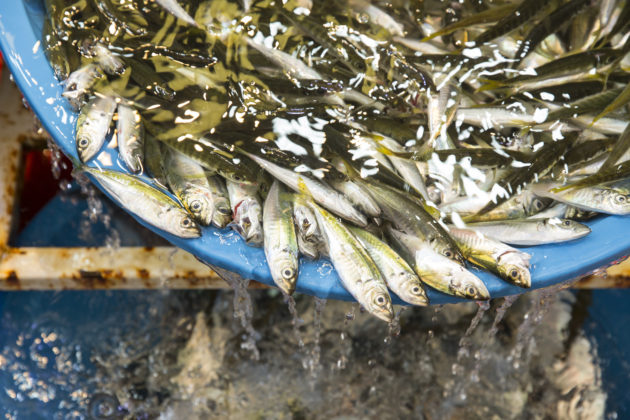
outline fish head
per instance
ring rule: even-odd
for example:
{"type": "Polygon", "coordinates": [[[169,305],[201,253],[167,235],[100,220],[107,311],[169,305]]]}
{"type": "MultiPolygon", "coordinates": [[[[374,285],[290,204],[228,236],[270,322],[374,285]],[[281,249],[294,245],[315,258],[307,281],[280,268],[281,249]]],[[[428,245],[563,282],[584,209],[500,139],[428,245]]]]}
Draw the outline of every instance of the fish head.
{"type": "Polygon", "coordinates": [[[178,235],[183,238],[196,238],[202,235],[199,226],[195,222],[191,216],[180,208],[180,211],[176,211],[170,212],[171,223],[178,235]]]}
{"type": "Polygon", "coordinates": [[[458,296],[476,300],[489,300],[490,295],[486,287],[482,281],[473,274],[466,270],[460,267],[460,269],[453,272],[450,280],[449,287],[452,293],[458,296]]]}
{"type": "MultiPolygon", "coordinates": [[[[366,308],[368,312],[387,322],[392,322],[394,318],[394,313],[391,301],[391,298],[385,287],[372,287],[367,294],[366,308]]],[[[369,280],[365,283],[374,283],[374,280],[369,280]]]]}
{"type": "Polygon", "coordinates": [[[417,276],[407,272],[402,272],[398,274],[400,287],[399,293],[399,297],[406,302],[420,306],[426,306],[430,303],[423,287],[417,276]]]}
{"type": "Polygon", "coordinates": [[[498,269],[501,277],[507,279],[511,283],[524,288],[531,288],[531,277],[530,273],[528,269],[520,265],[508,263],[499,265],[498,269]]]}
{"type": "Polygon", "coordinates": [[[260,222],[257,218],[253,218],[249,216],[245,216],[242,220],[245,235],[245,239],[248,244],[253,245],[261,245],[263,242],[263,233],[262,226],[260,222]]]}
{"type": "Polygon", "coordinates": [[[89,138],[90,137],[85,135],[83,136],[78,136],[76,141],[78,154],[82,162],[86,162],[90,160],[98,152],[99,148],[98,142],[96,142],[89,138]]]}
{"type": "Polygon", "coordinates": [[[214,205],[211,196],[205,191],[194,188],[189,188],[184,191],[183,196],[184,198],[183,203],[187,210],[193,215],[194,219],[204,226],[208,226],[212,221],[214,210],[214,205]]]}
{"type": "Polygon", "coordinates": [[[255,200],[243,200],[235,207],[234,216],[234,222],[232,226],[245,240],[249,245],[259,245],[263,243],[263,234],[261,221],[262,211],[260,204],[255,200]]]}
{"type": "Polygon", "coordinates": [[[529,269],[530,264],[529,261],[531,257],[528,253],[517,251],[507,252],[500,256],[498,260],[498,269],[500,276],[511,283],[524,288],[531,288],[531,275],[529,269]]]}
{"type": "Polygon", "coordinates": [[[291,254],[283,252],[276,256],[269,266],[275,283],[282,291],[288,295],[292,295],[295,290],[298,273],[297,259],[291,254]]]}
{"type": "Polygon", "coordinates": [[[569,219],[551,218],[544,221],[548,226],[552,227],[552,231],[559,236],[563,238],[566,237],[573,239],[577,239],[587,235],[591,232],[591,229],[587,226],[581,223],[569,219]]]}
{"type": "Polygon", "coordinates": [[[225,228],[232,219],[232,213],[231,208],[228,202],[224,201],[220,201],[215,204],[215,210],[212,216],[212,221],[214,225],[220,228],[225,228]]]}
{"type": "Polygon", "coordinates": [[[303,238],[308,239],[315,235],[317,230],[317,223],[315,218],[311,211],[305,207],[301,206],[296,206],[294,212],[294,216],[298,229],[303,237],[303,238]]]}
{"type": "Polygon", "coordinates": [[[630,195],[626,195],[618,191],[614,190],[609,190],[606,194],[606,201],[612,213],[617,214],[630,214],[630,195]]]}

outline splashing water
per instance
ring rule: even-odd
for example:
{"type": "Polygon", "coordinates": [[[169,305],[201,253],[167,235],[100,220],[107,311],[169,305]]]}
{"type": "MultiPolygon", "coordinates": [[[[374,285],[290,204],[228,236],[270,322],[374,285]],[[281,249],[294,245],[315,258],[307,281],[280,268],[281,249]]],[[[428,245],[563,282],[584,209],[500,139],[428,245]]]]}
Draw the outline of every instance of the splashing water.
{"type": "Polygon", "coordinates": [[[305,322],[299,317],[296,305],[295,299],[291,296],[283,293],[284,302],[287,306],[291,317],[291,323],[293,334],[296,340],[298,348],[297,352],[298,351],[302,357],[301,356],[302,365],[305,370],[308,369],[308,355],[304,354],[305,344],[300,331],[300,327],[305,322]]]}
{"type": "Polygon", "coordinates": [[[503,319],[508,310],[520,296],[520,295],[505,296],[502,304],[496,309],[495,313],[495,317],[492,325],[488,333],[488,341],[493,340],[497,333],[499,324],[503,319]]]}
{"type": "Polygon", "coordinates": [[[310,356],[307,360],[307,366],[313,377],[316,377],[321,367],[320,363],[321,353],[321,331],[322,315],[326,305],[327,300],[315,297],[314,300],[314,309],[313,324],[314,336],[312,348],[310,352],[310,356]]]}
{"type": "Polygon", "coordinates": [[[91,241],[92,235],[92,228],[95,223],[102,223],[107,232],[105,240],[105,246],[108,251],[113,251],[118,250],[121,246],[121,240],[120,233],[116,230],[112,228],[112,217],[104,211],[104,205],[99,195],[99,191],[94,186],[90,184],[89,180],[85,174],[73,172],[72,176],[74,177],[80,187],[82,193],[86,198],[87,208],[83,213],[83,219],[81,220],[79,238],[86,241],[91,241]]]}
{"type": "Polygon", "coordinates": [[[457,355],[457,359],[459,363],[464,357],[468,357],[470,353],[470,348],[472,344],[471,337],[481,321],[483,317],[490,307],[490,302],[487,301],[477,302],[479,307],[469,326],[464,335],[460,340],[459,345],[459,349],[457,355]]]}
{"type": "Polygon", "coordinates": [[[350,323],[354,321],[356,316],[355,314],[358,304],[352,304],[350,311],[345,313],[343,326],[340,335],[339,334],[341,347],[340,345],[341,354],[338,359],[336,363],[335,368],[339,370],[343,370],[347,367],[348,358],[352,351],[352,345],[351,340],[348,340],[349,336],[349,331],[350,323]]]}
{"type": "Polygon", "coordinates": [[[260,340],[260,336],[253,327],[252,321],[254,312],[251,297],[247,288],[250,280],[244,279],[236,274],[224,269],[208,264],[206,264],[231,286],[234,291],[234,300],[233,304],[234,308],[234,318],[239,320],[245,332],[240,348],[250,352],[252,360],[259,360],[260,353],[255,341],[260,340]]]}
{"type": "Polygon", "coordinates": [[[499,325],[504,318],[508,310],[521,295],[513,295],[511,296],[507,296],[503,298],[503,302],[496,308],[493,322],[487,333],[487,337],[485,341],[483,341],[479,349],[473,353],[474,363],[472,371],[470,372],[469,379],[471,383],[479,383],[479,375],[483,362],[487,360],[486,354],[489,347],[493,344],[498,331],[499,325]]]}
{"type": "Polygon", "coordinates": [[[538,325],[539,325],[552,304],[556,299],[559,291],[568,287],[569,283],[561,283],[550,287],[539,290],[538,298],[524,316],[524,322],[518,327],[516,342],[509,356],[509,360],[513,363],[515,369],[519,369],[524,364],[528,362],[530,354],[529,348],[533,342],[533,335],[538,325]],[[522,354],[525,350],[525,355],[522,354]]]}
{"type": "Polygon", "coordinates": [[[401,306],[399,310],[395,312],[395,316],[392,322],[388,324],[388,328],[387,335],[384,340],[384,343],[387,345],[391,344],[392,340],[400,335],[401,332],[400,317],[403,312],[408,307],[401,306]]]}

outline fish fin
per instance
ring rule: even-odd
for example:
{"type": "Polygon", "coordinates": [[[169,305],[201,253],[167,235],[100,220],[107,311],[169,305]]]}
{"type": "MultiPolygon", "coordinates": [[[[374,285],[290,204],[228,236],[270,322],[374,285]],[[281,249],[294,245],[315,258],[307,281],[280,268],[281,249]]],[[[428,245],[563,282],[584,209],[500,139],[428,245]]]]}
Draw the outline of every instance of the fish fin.
{"type": "Polygon", "coordinates": [[[490,90],[494,90],[503,88],[507,88],[506,84],[502,81],[486,79],[479,79],[479,80],[482,84],[482,86],[475,90],[475,93],[477,93],[490,90]]]}

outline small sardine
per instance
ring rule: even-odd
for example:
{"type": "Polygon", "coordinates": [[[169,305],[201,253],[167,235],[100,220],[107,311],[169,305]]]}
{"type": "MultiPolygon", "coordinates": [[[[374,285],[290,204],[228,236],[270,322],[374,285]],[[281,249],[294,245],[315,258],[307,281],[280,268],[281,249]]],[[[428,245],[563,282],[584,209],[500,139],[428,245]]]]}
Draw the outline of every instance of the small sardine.
{"type": "Polygon", "coordinates": [[[151,136],[147,136],[145,139],[144,162],[146,171],[160,187],[167,188],[167,183],[165,173],[163,166],[164,159],[162,150],[163,146],[160,142],[156,140],[151,136]]]}
{"type": "Polygon", "coordinates": [[[308,198],[301,194],[294,194],[293,209],[293,216],[295,225],[297,229],[298,243],[300,250],[307,258],[315,259],[320,255],[327,255],[326,245],[321,234],[316,217],[308,204],[308,198]]]}
{"type": "Polygon", "coordinates": [[[624,193],[606,185],[564,190],[556,192],[552,191],[563,184],[551,181],[538,183],[531,186],[532,191],[536,194],[543,197],[547,197],[560,202],[586,210],[602,213],[620,215],[626,215],[630,214],[630,195],[624,193]]]}
{"type": "Polygon", "coordinates": [[[212,195],[214,206],[214,212],[212,216],[212,221],[213,225],[222,228],[226,227],[232,219],[232,212],[228,193],[224,179],[219,176],[206,174],[211,195],[212,195]]]}
{"type": "Polygon", "coordinates": [[[96,96],[82,107],[77,119],[76,130],[76,143],[79,156],[82,162],[86,162],[93,158],[100,150],[104,143],[111,124],[116,106],[115,98],[96,96]]]}
{"type": "Polygon", "coordinates": [[[98,183],[124,208],[148,223],[172,235],[183,238],[196,238],[202,235],[199,228],[184,208],[169,196],[143,182],[138,178],[124,173],[87,167],[81,168],[95,178],[98,183]]]}
{"type": "Polygon", "coordinates": [[[317,80],[323,78],[317,71],[307,65],[299,59],[283,51],[268,47],[250,38],[246,38],[249,46],[257,50],[271,61],[277,66],[285,71],[290,76],[296,79],[317,80]]]}
{"type": "Polygon", "coordinates": [[[351,0],[349,3],[354,10],[358,13],[365,13],[373,24],[380,26],[388,31],[391,35],[400,36],[404,36],[404,27],[391,16],[381,9],[376,6],[372,5],[370,1],[360,0],[351,0]]]}
{"type": "Polygon", "coordinates": [[[371,182],[365,184],[369,192],[379,205],[383,212],[383,217],[390,222],[398,229],[426,241],[439,253],[447,258],[454,260],[463,266],[464,260],[459,252],[457,247],[443,227],[421,206],[407,197],[402,193],[385,186],[371,182]]]}
{"type": "Polygon", "coordinates": [[[547,219],[532,219],[513,221],[469,223],[466,227],[475,230],[491,238],[511,245],[528,246],[564,242],[582,238],[591,232],[590,228],[583,224],[566,219],[554,218],[547,219]]]}
{"type": "Polygon", "coordinates": [[[144,153],[144,130],[140,115],[135,109],[123,104],[119,104],[117,112],[118,113],[117,128],[117,139],[120,156],[130,170],[135,173],[139,173],[143,171],[144,153]]]}
{"type": "Polygon", "coordinates": [[[477,214],[482,207],[487,204],[487,198],[477,196],[471,197],[464,197],[446,204],[439,206],[441,210],[448,214],[452,213],[456,213],[466,221],[473,222],[512,219],[519,219],[532,216],[545,209],[553,200],[535,196],[531,191],[525,190],[519,194],[515,195],[489,212],[482,214],[477,214]]]}
{"type": "Polygon", "coordinates": [[[123,61],[111,51],[104,45],[100,43],[96,43],[92,48],[92,52],[95,56],[98,63],[104,72],[110,75],[115,76],[122,74],[125,69],[125,65],[123,61]]]}
{"type": "Polygon", "coordinates": [[[61,94],[76,108],[80,108],[82,100],[96,80],[104,76],[97,65],[93,64],[88,64],[71,73],[65,81],[64,84],[64,92],[61,94]]]}
{"type": "Polygon", "coordinates": [[[388,235],[394,246],[413,267],[415,271],[423,282],[441,292],[465,298],[479,300],[488,300],[490,295],[484,283],[477,277],[461,265],[436,252],[428,243],[414,236],[406,234],[394,229],[388,228],[388,235]]]}
{"type": "Polygon", "coordinates": [[[212,223],[215,210],[215,206],[209,183],[205,172],[202,167],[184,155],[176,151],[167,149],[164,154],[164,168],[166,172],[166,179],[169,187],[179,199],[187,210],[193,215],[194,219],[204,226],[208,226],[212,223]]]}
{"type": "Polygon", "coordinates": [[[381,213],[380,208],[367,192],[362,185],[359,184],[346,177],[332,177],[326,182],[337,191],[347,197],[349,201],[351,201],[359,211],[371,217],[379,217],[381,213]]]}
{"type": "Polygon", "coordinates": [[[529,254],[522,252],[503,243],[489,238],[480,233],[470,229],[461,229],[453,226],[449,226],[449,232],[458,245],[465,258],[472,263],[496,274],[503,279],[520,287],[528,288],[531,287],[531,275],[529,269],[529,261],[531,257],[529,254]]]}
{"type": "Polygon", "coordinates": [[[394,313],[385,281],[377,266],[366,251],[348,229],[335,217],[325,210],[311,202],[310,206],[315,214],[328,249],[330,258],[344,287],[369,313],[387,322],[391,322],[394,318],[394,313]]]}
{"type": "Polygon", "coordinates": [[[263,215],[264,237],[264,251],[272,277],[276,285],[287,295],[292,295],[295,289],[298,273],[298,247],[295,230],[292,218],[292,200],[291,195],[280,182],[274,181],[264,203],[263,215]]]}
{"type": "Polygon", "coordinates": [[[367,220],[364,215],[354,208],[351,202],[343,195],[329,187],[318,181],[302,175],[293,171],[274,164],[250,153],[245,154],[276,178],[295,191],[309,195],[318,203],[325,207],[334,213],[360,226],[367,226],[367,220]]]}
{"type": "Polygon", "coordinates": [[[406,261],[384,242],[380,240],[375,236],[368,232],[360,228],[350,227],[350,230],[363,246],[377,266],[382,274],[389,288],[404,301],[413,305],[426,306],[429,302],[426,293],[420,280],[406,261]]]}
{"type": "Polygon", "coordinates": [[[263,242],[262,213],[262,208],[260,199],[258,195],[258,186],[246,184],[236,183],[230,180],[226,180],[226,186],[228,191],[230,203],[232,207],[233,221],[230,225],[245,240],[248,245],[257,246],[262,246],[263,242]]]}

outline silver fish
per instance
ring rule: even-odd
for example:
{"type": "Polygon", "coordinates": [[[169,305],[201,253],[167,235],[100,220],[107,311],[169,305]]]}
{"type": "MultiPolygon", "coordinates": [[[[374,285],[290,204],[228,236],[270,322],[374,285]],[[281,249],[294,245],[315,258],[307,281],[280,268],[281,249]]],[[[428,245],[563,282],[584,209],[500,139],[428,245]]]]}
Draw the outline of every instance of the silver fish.
{"type": "Polygon", "coordinates": [[[185,207],[201,225],[207,226],[212,223],[215,210],[215,205],[206,174],[202,167],[184,155],[171,149],[165,148],[164,153],[164,165],[166,179],[169,186],[185,207]]]}
{"type": "Polygon", "coordinates": [[[415,305],[424,306],[428,305],[429,301],[421,281],[406,261],[395,252],[392,248],[372,234],[360,228],[350,227],[350,231],[361,243],[377,266],[384,277],[389,288],[405,302],[415,305]]]}
{"type": "Polygon", "coordinates": [[[118,105],[117,136],[118,146],[121,158],[132,172],[138,173],[143,171],[144,153],[144,130],[140,115],[137,111],[130,107],[121,103],[118,105]]]}
{"type": "Polygon", "coordinates": [[[505,280],[511,283],[521,287],[527,288],[531,287],[531,275],[529,269],[530,265],[529,263],[531,256],[527,254],[498,241],[489,238],[480,233],[470,229],[461,229],[453,226],[449,226],[449,232],[460,248],[463,255],[472,263],[495,273],[505,280]]]}
{"type": "Polygon", "coordinates": [[[269,268],[274,282],[284,293],[291,295],[295,290],[298,273],[298,248],[295,230],[292,218],[292,201],[291,194],[287,192],[281,183],[274,181],[264,203],[263,215],[264,237],[264,249],[269,268]]]}
{"type": "Polygon", "coordinates": [[[232,219],[232,212],[228,193],[224,179],[219,176],[213,175],[209,175],[207,178],[214,205],[214,212],[212,216],[212,221],[213,225],[222,228],[226,227],[232,219]]]}
{"type": "Polygon", "coordinates": [[[86,162],[93,158],[100,150],[104,143],[116,108],[116,101],[111,97],[106,97],[96,96],[82,107],[77,120],[76,129],[76,141],[78,153],[82,162],[86,162]]]}
{"type": "Polygon", "coordinates": [[[493,222],[470,223],[467,226],[489,237],[511,245],[529,246],[563,242],[582,238],[591,232],[590,228],[583,224],[568,219],[551,218],[547,219],[533,219],[493,222]]]}
{"type": "Polygon", "coordinates": [[[373,200],[363,186],[347,178],[340,177],[328,180],[327,181],[330,186],[340,193],[347,197],[356,207],[361,212],[371,217],[379,217],[381,213],[381,210],[377,203],[373,200]]]}
{"type": "Polygon", "coordinates": [[[92,48],[92,52],[96,57],[96,59],[99,65],[103,70],[106,73],[113,76],[120,75],[125,69],[124,62],[104,45],[100,43],[96,43],[92,48]]]}
{"type": "Polygon", "coordinates": [[[364,13],[373,24],[380,26],[388,31],[392,35],[404,37],[404,27],[391,16],[381,9],[373,5],[370,1],[362,0],[351,0],[349,3],[356,13],[364,13]]]}
{"type": "Polygon", "coordinates": [[[232,207],[233,222],[229,225],[241,235],[248,245],[257,246],[262,246],[263,242],[262,213],[262,207],[260,199],[258,195],[258,186],[254,185],[238,183],[230,180],[226,180],[226,185],[229,196],[229,200],[232,207]]]}
{"type": "Polygon", "coordinates": [[[388,227],[388,234],[395,247],[411,264],[422,281],[435,289],[445,293],[465,298],[479,300],[486,300],[490,298],[490,294],[482,281],[464,267],[448,258],[438,253],[426,242],[414,236],[404,233],[388,227]]]}
{"type": "Polygon", "coordinates": [[[367,226],[367,220],[364,215],[354,208],[352,203],[344,196],[331,188],[318,181],[302,175],[291,170],[279,166],[252,154],[246,153],[248,157],[255,161],[264,169],[283,183],[295,191],[309,195],[317,202],[334,213],[360,226],[367,226]]]}
{"type": "Polygon", "coordinates": [[[467,221],[485,221],[509,219],[519,219],[534,215],[543,210],[550,204],[552,200],[544,198],[538,197],[528,189],[520,193],[515,195],[497,207],[486,213],[480,215],[476,214],[486,205],[488,201],[487,197],[480,196],[468,197],[464,197],[439,206],[441,210],[448,214],[452,213],[456,213],[467,221]]]}
{"type": "Polygon", "coordinates": [[[297,79],[318,80],[323,78],[318,72],[310,67],[299,59],[283,51],[268,47],[250,38],[246,38],[248,45],[261,53],[276,65],[281,68],[292,77],[297,79]]]}
{"type": "Polygon", "coordinates": [[[320,255],[327,255],[326,246],[318,226],[316,217],[307,202],[309,198],[301,194],[294,194],[293,209],[293,218],[297,229],[298,243],[301,253],[310,258],[315,259],[320,255]]]}
{"type": "Polygon", "coordinates": [[[555,192],[554,189],[563,185],[560,183],[551,181],[551,182],[538,183],[531,186],[532,191],[541,196],[545,197],[583,209],[602,213],[620,215],[626,215],[630,214],[630,195],[604,185],[600,186],[571,189],[555,192]]]}
{"type": "Polygon", "coordinates": [[[386,284],[381,273],[367,252],[347,228],[335,217],[325,210],[311,202],[310,205],[317,218],[318,224],[326,242],[330,258],[344,287],[369,313],[387,322],[391,322],[395,316],[386,284]]]}
{"type": "Polygon", "coordinates": [[[91,86],[95,83],[97,79],[104,76],[96,64],[90,63],[72,72],[64,82],[64,90],[62,94],[75,108],[79,108],[83,98],[87,93],[91,86]]]}
{"type": "Polygon", "coordinates": [[[198,238],[201,234],[200,229],[185,210],[171,197],[141,181],[139,178],[119,172],[83,167],[83,170],[90,174],[121,206],[148,223],[170,234],[183,238],[198,238]]]}

